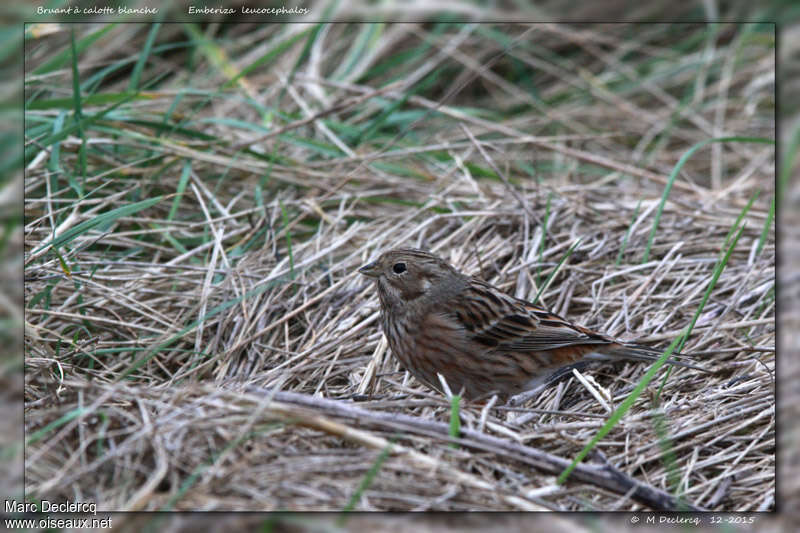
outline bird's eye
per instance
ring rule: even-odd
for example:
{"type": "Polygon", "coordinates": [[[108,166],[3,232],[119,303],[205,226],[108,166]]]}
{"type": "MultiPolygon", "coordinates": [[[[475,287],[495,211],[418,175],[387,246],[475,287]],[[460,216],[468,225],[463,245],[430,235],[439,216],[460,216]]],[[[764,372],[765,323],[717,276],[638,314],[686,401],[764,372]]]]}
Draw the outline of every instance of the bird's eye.
{"type": "Polygon", "coordinates": [[[399,274],[404,273],[407,269],[406,264],[403,262],[398,262],[393,265],[392,269],[394,273],[399,274]]]}

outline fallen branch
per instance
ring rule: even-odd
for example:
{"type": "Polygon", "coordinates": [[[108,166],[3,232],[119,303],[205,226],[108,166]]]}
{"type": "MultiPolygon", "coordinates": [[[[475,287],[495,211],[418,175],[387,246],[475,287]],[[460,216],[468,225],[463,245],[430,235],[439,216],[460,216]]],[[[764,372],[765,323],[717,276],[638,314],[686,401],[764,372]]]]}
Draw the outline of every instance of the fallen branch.
{"type": "MultiPolygon", "coordinates": [[[[557,475],[570,465],[571,461],[531,447],[505,440],[468,429],[462,429],[460,438],[449,438],[447,424],[398,413],[372,411],[355,406],[351,403],[284,391],[277,392],[258,387],[247,387],[247,392],[259,395],[272,394],[274,401],[313,409],[315,415],[324,414],[356,421],[362,427],[370,426],[403,431],[451,442],[470,448],[489,452],[522,462],[548,474],[557,475]]],[[[597,465],[579,464],[571,474],[571,479],[601,487],[621,495],[628,495],[632,499],[654,510],[665,511],[704,511],[705,509],[680,500],[668,493],[634,479],[607,462],[597,465]]]]}

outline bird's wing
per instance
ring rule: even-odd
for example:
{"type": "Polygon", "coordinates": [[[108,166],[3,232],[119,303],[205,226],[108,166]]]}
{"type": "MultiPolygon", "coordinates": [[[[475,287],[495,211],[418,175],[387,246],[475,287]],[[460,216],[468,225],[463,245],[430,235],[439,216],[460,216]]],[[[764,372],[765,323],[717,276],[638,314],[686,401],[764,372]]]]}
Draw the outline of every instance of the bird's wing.
{"type": "MultiPolygon", "coordinates": [[[[633,343],[624,342],[569,322],[561,317],[525,301],[510,296],[481,280],[473,277],[468,288],[464,291],[458,304],[453,306],[452,312],[471,340],[497,352],[505,352],[550,354],[554,365],[574,362],[591,353],[599,359],[616,358],[650,361],[658,359],[664,351],[633,343]]],[[[683,354],[675,352],[665,362],[669,364],[686,367],[707,372],[704,368],[680,360],[692,358],[683,354]]]]}
{"type": "Polygon", "coordinates": [[[452,310],[472,340],[491,348],[503,350],[526,351],[530,350],[544,351],[579,345],[597,345],[614,343],[613,339],[580,326],[572,324],[558,316],[524,301],[509,296],[481,280],[472,279],[469,288],[463,292],[461,301],[452,310]]]}

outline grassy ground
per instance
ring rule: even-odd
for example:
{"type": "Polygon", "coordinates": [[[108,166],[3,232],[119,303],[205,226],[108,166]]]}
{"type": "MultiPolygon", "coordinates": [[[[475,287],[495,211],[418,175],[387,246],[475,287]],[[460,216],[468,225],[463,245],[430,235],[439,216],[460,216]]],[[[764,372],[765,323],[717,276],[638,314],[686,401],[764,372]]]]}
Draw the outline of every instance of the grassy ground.
{"type": "Polygon", "coordinates": [[[384,249],[403,245],[429,248],[467,271],[587,326],[628,339],[666,346],[693,324],[683,349],[715,374],[662,369],[589,454],[587,465],[612,465],[627,477],[703,508],[724,511],[772,510],[775,506],[775,165],[774,134],[775,31],[771,25],[648,25],[464,24],[442,20],[423,24],[252,25],[67,25],[27,35],[26,52],[25,243],[26,357],[25,406],[27,495],[32,499],[93,500],[104,510],[628,510],[648,508],[633,496],[572,479],[558,485],[555,474],[532,467],[520,454],[535,448],[571,462],[641,381],[649,366],[640,363],[590,368],[555,385],[518,409],[461,404],[460,427],[515,444],[515,454],[464,437],[455,448],[446,434],[452,404],[400,371],[381,337],[375,291],[355,270],[384,249]],[[391,425],[368,413],[409,415],[430,426],[391,425]],[[277,390],[320,400],[311,408],[274,394],[277,390]],[[336,410],[339,405],[368,410],[353,418],[336,410]]]}

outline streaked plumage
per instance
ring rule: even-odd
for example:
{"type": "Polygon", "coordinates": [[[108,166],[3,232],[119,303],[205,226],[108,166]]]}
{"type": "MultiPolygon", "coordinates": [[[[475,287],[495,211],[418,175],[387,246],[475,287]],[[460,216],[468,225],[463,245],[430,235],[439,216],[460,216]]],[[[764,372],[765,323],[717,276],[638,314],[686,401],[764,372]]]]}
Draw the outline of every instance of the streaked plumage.
{"type": "MultiPolygon", "coordinates": [[[[464,397],[473,399],[496,394],[504,400],[542,384],[559,371],[584,361],[626,359],[654,361],[662,352],[643,346],[618,340],[575,324],[530,303],[513,297],[480,279],[462,274],[442,259],[421,250],[399,249],[385,252],[375,261],[359,269],[360,273],[375,279],[382,311],[382,328],[393,354],[411,374],[434,389],[441,390],[437,372],[444,377],[453,393],[463,390],[464,397]]],[[[669,364],[703,369],[671,359],[669,364]]]]}

